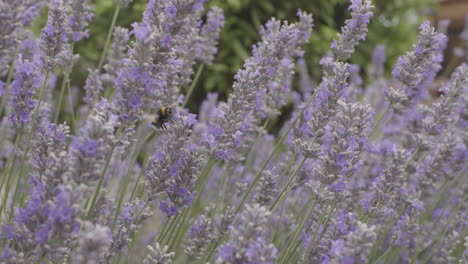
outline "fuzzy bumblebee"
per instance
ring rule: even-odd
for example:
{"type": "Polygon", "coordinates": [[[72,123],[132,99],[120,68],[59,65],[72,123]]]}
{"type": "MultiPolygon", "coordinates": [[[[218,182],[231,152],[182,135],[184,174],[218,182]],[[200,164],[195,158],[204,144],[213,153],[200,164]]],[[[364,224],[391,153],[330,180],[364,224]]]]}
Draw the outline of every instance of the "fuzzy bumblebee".
{"type": "Polygon", "coordinates": [[[163,107],[159,109],[157,115],[152,121],[152,125],[153,125],[158,128],[165,129],[167,129],[166,124],[164,123],[173,121],[172,113],[173,115],[173,113],[171,108],[169,108],[163,107]]]}

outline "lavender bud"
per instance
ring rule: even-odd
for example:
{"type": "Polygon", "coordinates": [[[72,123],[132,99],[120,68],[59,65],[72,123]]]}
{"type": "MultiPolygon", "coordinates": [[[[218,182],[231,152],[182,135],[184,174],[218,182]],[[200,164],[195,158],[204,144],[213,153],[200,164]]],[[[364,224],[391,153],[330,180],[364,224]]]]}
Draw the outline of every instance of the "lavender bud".
{"type": "Polygon", "coordinates": [[[71,74],[73,67],[76,63],[80,57],[79,54],[73,54],[71,49],[71,45],[69,44],[64,44],[64,47],[63,52],[57,55],[57,61],[58,59],[60,65],[62,66],[64,74],[69,75],[71,74]]]}
{"type": "Polygon", "coordinates": [[[109,251],[105,253],[103,261],[105,263],[110,263],[112,257],[120,253],[132,240],[139,227],[152,215],[149,208],[145,208],[145,203],[139,200],[140,199],[136,199],[124,205],[123,205],[117,225],[116,230],[112,236],[112,241],[109,248],[109,251]]]}
{"type": "Polygon", "coordinates": [[[277,184],[278,179],[278,175],[269,170],[265,170],[262,174],[259,183],[257,187],[257,193],[254,199],[254,201],[260,205],[265,207],[269,206],[277,192],[276,186],[277,184]]]}
{"type": "Polygon", "coordinates": [[[216,229],[215,242],[219,242],[229,230],[234,219],[235,214],[234,213],[234,208],[228,206],[225,210],[224,214],[221,217],[216,225],[216,229]]]}
{"type": "Polygon", "coordinates": [[[189,114],[184,116],[180,115],[174,117],[174,122],[168,129],[167,137],[163,141],[163,142],[151,159],[146,168],[146,179],[145,186],[147,190],[149,199],[153,200],[164,191],[169,199],[160,202],[160,209],[168,215],[176,215],[183,207],[190,206],[195,196],[193,191],[194,185],[203,163],[203,155],[189,140],[189,136],[191,132],[191,128],[196,122],[195,115],[189,114]]]}
{"type": "Polygon", "coordinates": [[[103,171],[108,153],[115,139],[114,132],[115,123],[111,118],[109,106],[104,104],[94,109],[94,113],[91,114],[83,128],[79,131],[78,136],[73,138],[70,148],[73,162],[72,176],[75,182],[79,184],[82,183],[89,186],[93,186],[101,176],[103,171]]]}
{"type": "Polygon", "coordinates": [[[373,74],[375,78],[382,78],[384,74],[384,66],[386,58],[386,45],[384,44],[380,44],[378,45],[377,45],[372,55],[372,61],[371,70],[372,76],[373,74]]]}
{"type": "Polygon", "coordinates": [[[346,240],[344,243],[341,253],[337,256],[332,259],[332,263],[367,263],[368,260],[367,257],[370,253],[373,246],[377,238],[376,226],[368,226],[366,223],[358,222],[355,230],[347,235],[346,240]]]}
{"type": "Polygon", "coordinates": [[[53,159],[60,156],[61,152],[65,150],[70,131],[70,127],[65,124],[58,125],[51,123],[45,127],[39,127],[36,136],[35,142],[33,142],[32,157],[33,162],[32,167],[35,170],[31,173],[38,178],[43,179],[48,183],[47,187],[52,189],[57,186],[57,180],[63,181],[63,179],[46,179],[45,174],[54,164],[53,159]],[[56,184],[52,184],[52,182],[56,182],[56,184]]]}
{"type": "Polygon", "coordinates": [[[285,79],[280,73],[283,69],[282,65],[290,65],[293,58],[301,54],[301,46],[308,40],[312,27],[312,17],[299,11],[300,21],[296,24],[282,24],[274,19],[269,21],[261,31],[262,41],[253,47],[253,57],[247,59],[243,69],[236,74],[232,92],[227,103],[219,106],[219,114],[208,126],[206,133],[202,137],[203,143],[208,149],[210,156],[218,159],[229,160],[235,155],[237,150],[243,146],[242,137],[251,128],[252,124],[259,121],[258,113],[264,113],[277,111],[276,107],[281,104],[284,97],[283,86],[285,79]],[[280,77],[282,85],[277,86],[267,86],[273,82],[280,77]],[[274,103],[270,104],[265,102],[274,102],[278,100],[279,104],[274,103]],[[269,88],[273,88],[270,93],[269,88]],[[257,112],[256,116],[251,116],[257,112]]]}
{"type": "Polygon", "coordinates": [[[424,130],[430,135],[432,136],[441,134],[448,126],[450,122],[453,118],[453,114],[456,112],[461,100],[462,95],[468,91],[466,88],[468,84],[468,69],[466,65],[462,65],[455,70],[455,72],[452,76],[451,80],[447,86],[441,89],[445,93],[441,97],[439,101],[434,104],[429,115],[422,121],[424,130]]]}
{"type": "Polygon", "coordinates": [[[217,51],[217,44],[221,28],[223,27],[225,22],[223,10],[213,6],[207,15],[207,19],[206,23],[202,26],[200,34],[200,40],[197,44],[197,51],[196,55],[199,60],[206,64],[211,64],[217,51]]]}
{"type": "Polygon", "coordinates": [[[337,56],[345,60],[350,58],[360,40],[364,40],[366,37],[368,29],[367,26],[370,21],[370,19],[373,15],[372,11],[374,7],[370,1],[356,0],[351,0],[351,4],[348,10],[352,10],[351,15],[352,18],[345,21],[346,25],[340,30],[342,30],[341,34],[338,34],[338,39],[333,42],[331,46],[337,56]]]}
{"type": "Polygon", "coordinates": [[[86,94],[83,100],[88,105],[90,109],[93,109],[96,104],[97,104],[99,99],[100,99],[100,94],[103,90],[102,82],[101,82],[99,73],[95,70],[88,69],[89,73],[88,77],[85,84],[84,89],[86,92],[86,94]]]}
{"type": "Polygon", "coordinates": [[[25,0],[5,0],[0,2],[0,12],[1,16],[0,23],[0,34],[3,38],[0,38],[0,77],[7,73],[6,72],[13,58],[15,47],[19,46],[20,39],[20,35],[23,31],[23,28],[29,24],[39,14],[39,8],[43,5],[43,1],[25,0]]]}
{"type": "Polygon", "coordinates": [[[215,263],[218,264],[251,263],[255,263],[259,262],[268,263],[273,263],[276,258],[276,253],[277,251],[273,244],[267,242],[266,236],[267,232],[266,225],[271,214],[267,208],[254,203],[252,206],[247,205],[242,213],[241,213],[239,226],[235,227],[231,230],[230,240],[225,244],[218,248],[218,255],[215,263]]]}
{"type": "Polygon", "coordinates": [[[12,113],[9,120],[18,131],[24,131],[32,121],[32,112],[35,107],[35,102],[33,99],[36,90],[40,88],[41,84],[40,63],[37,61],[23,61],[22,57],[20,54],[16,62],[16,72],[11,87],[11,99],[12,113]]]}
{"type": "Polygon", "coordinates": [[[129,40],[129,34],[128,29],[121,27],[115,27],[113,34],[113,43],[108,56],[107,57],[107,63],[103,67],[107,73],[102,76],[103,80],[107,82],[112,82],[114,78],[116,78],[119,69],[120,69],[124,66],[123,63],[124,60],[127,55],[128,44],[129,40]]]}
{"type": "Polygon", "coordinates": [[[199,259],[204,255],[206,248],[209,244],[213,238],[213,223],[211,219],[208,215],[202,214],[197,219],[195,222],[190,228],[187,235],[184,251],[187,255],[194,259],[199,259]]]}
{"type": "Polygon", "coordinates": [[[88,24],[92,19],[94,15],[93,13],[94,9],[91,5],[88,4],[88,0],[70,0],[69,6],[71,10],[71,14],[68,20],[68,24],[70,28],[71,32],[71,39],[76,42],[89,37],[89,32],[86,28],[88,24]]]}
{"type": "Polygon", "coordinates": [[[88,221],[87,222],[82,223],[78,237],[78,247],[74,250],[72,258],[72,263],[75,264],[86,264],[84,263],[96,264],[100,263],[100,261],[104,256],[108,249],[111,243],[111,238],[112,234],[110,228],[96,224],[96,225],[88,221]]]}
{"type": "Polygon", "coordinates": [[[417,90],[419,83],[424,80],[425,76],[424,75],[425,71],[432,66],[436,54],[442,49],[447,38],[442,34],[435,32],[434,28],[429,25],[429,22],[425,22],[420,27],[420,34],[418,38],[418,43],[414,47],[414,51],[408,52],[404,55],[399,57],[398,62],[395,66],[392,72],[392,75],[406,86],[406,93],[409,98],[412,98],[420,95],[423,91],[417,90]]]}
{"type": "Polygon", "coordinates": [[[175,254],[176,253],[172,252],[168,253],[168,246],[164,246],[161,250],[161,247],[159,243],[156,243],[154,247],[150,245],[147,246],[150,251],[150,252],[143,262],[145,264],[172,264],[172,259],[175,254]]]}
{"type": "Polygon", "coordinates": [[[370,217],[378,218],[388,211],[391,206],[399,197],[399,192],[403,186],[405,180],[403,176],[404,175],[405,163],[408,157],[408,153],[401,149],[394,147],[392,157],[392,162],[390,166],[382,172],[382,175],[377,180],[375,184],[372,188],[372,192],[367,195],[361,202],[363,208],[370,217]]]}
{"type": "Polygon", "coordinates": [[[49,71],[53,70],[59,62],[59,57],[60,53],[65,52],[65,44],[68,40],[70,29],[67,22],[67,11],[63,0],[50,0],[49,5],[48,20],[46,26],[42,29],[41,40],[42,62],[44,67],[49,71]]]}

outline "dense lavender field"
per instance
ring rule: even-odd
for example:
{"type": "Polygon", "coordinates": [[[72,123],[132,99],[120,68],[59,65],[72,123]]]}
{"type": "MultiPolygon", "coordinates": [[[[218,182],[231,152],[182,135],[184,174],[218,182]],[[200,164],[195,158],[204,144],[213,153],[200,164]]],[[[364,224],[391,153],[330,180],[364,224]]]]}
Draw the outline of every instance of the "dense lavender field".
{"type": "MultiPolygon", "coordinates": [[[[468,65],[458,66],[445,83],[435,82],[448,41],[442,24],[437,31],[427,22],[420,25],[418,38],[412,49],[401,55],[389,78],[384,74],[385,46],[375,47],[368,84],[363,84],[359,67],[348,63],[356,48],[365,39],[374,8],[370,1],[350,0],[348,18],[320,63],[323,80],[315,87],[310,80],[303,48],[313,33],[313,15],[299,10],[295,21],[279,21],[273,18],[260,29],[261,40],[252,47],[251,54],[236,75],[227,101],[219,101],[216,93],[209,93],[196,115],[186,109],[203,65],[210,65],[217,53],[217,42],[224,23],[223,9],[205,9],[205,0],[149,0],[142,19],[128,28],[115,27],[115,18],[123,13],[131,0],[116,0],[117,8],[99,64],[90,67],[86,83],[76,94],[70,87],[70,77],[80,54],[74,54],[74,43],[90,36],[87,28],[94,10],[87,0],[0,0],[0,263],[239,263],[329,263],[350,264],[373,263],[468,263],[468,65]],[[42,9],[47,11],[47,22],[40,35],[35,37],[28,29],[42,9]],[[286,105],[293,105],[292,114],[279,131],[268,130],[269,125],[284,111],[286,105]],[[428,87],[435,87],[443,95],[434,99],[428,93],[428,87]],[[292,89],[296,76],[300,89],[292,89]]],[[[458,55],[468,57],[467,47],[458,50],[458,55]]],[[[468,30],[461,34],[468,46],[468,30]]]]}

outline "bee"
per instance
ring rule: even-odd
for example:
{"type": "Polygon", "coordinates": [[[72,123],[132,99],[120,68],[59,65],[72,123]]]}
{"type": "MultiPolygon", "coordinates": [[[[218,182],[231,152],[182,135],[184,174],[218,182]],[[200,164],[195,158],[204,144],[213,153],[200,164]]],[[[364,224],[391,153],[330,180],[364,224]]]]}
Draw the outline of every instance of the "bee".
{"type": "Polygon", "coordinates": [[[167,107],[161,107],[158,111],[158,113],[156,117],[152,120],[152,125],[154,125],[154,126],[165,130],[167,128],[165,124],[167,122],[172,122],[173,120],[172,113],[173,115],[172,109],[167,107]]]}

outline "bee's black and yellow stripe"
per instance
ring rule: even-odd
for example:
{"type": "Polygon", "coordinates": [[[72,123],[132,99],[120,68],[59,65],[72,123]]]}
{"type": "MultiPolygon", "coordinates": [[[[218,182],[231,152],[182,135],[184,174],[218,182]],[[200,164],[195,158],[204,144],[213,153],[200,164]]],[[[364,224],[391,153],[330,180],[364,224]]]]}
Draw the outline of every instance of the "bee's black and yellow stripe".
{"type": "Polygon", "coordinates": [[[156,117],[152,120],[152,124],[157,127],[164,129],[166,129],[166,127],[164,123],[167,121],[170,121],[172,117],[172,108],[162,107],[158,110],[158,113],[156,117]]]}

